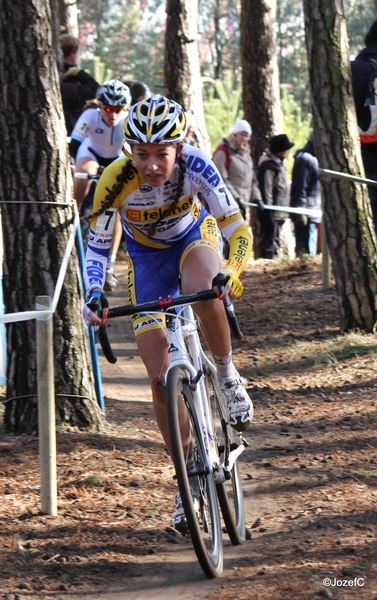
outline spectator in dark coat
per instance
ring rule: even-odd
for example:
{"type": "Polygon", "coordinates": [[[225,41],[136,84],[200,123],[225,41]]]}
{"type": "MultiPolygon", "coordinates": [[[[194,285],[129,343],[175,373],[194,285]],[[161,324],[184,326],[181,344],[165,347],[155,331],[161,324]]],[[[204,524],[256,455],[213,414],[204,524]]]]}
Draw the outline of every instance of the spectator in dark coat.
{"type": "Polygon", "coordinates": [[[76,38],[68,34],[65,34],[60,37],[60,41],[63,54],[63,66],[60,83],[63,107],[67,131],[67,134],[70,135],[76,122],[80,115],[87,101],[95,98],[97,89],[100,86],[92,76],[77,66],[80,41],[76,38]]]}
{"type": "MultiPolygon", "coordinates": [[[[377,19],[371,26],[365,38],[365,47],[357,56],[355,60],[351,62],[351,66],[353,85],[353,91],[359,125],[365,130],[369,124],[366,121],[369,113],[369,122],[370,120],[370,111],[367,107],[363,108],[365,100],[367,96],[370,78],[377,67],[372,64],[369,60],[375,60],[377,64],[377,19]]],[[[361,143],[362,158],[364,165],[365,174],[367,178],[377,181],[377,140],[366,143],[361,143]]],[[[370,199],[375,229],[377,235],[377,186],[368,186],[368,190],[370,199]]]]}
{"type": "MultiPolygon", "coordinates": [[[[290,202],[291,206],[294,207],[321,210],[321,199],[318,160],[315,155],[314,147],[311,135],[309,140],[304,147],[295,154],[292,175],[290,202]]],[[[317,253],[318,235],[318,225],[322,218],[318,217],[303,215],[293,215],[295,229],[296,247],[296,257],[300,256],[304,253],[314,257],[317,253]]]]}
{"type": "MultiPolygon", "coordinates": [[[[293,145],[286,134],[281,134],[271,137],[268,150],[262,154],[259,160],[258,167],[258,177],[259,187],[264,205],[289,206],[290,200],[289,180],[288,179],[284,159],[288,154],[293,145]]],[[[261,228],[259,250],[259,254],[262,258],[273,259],[279,258],[281,231],[285,220],[289,216],[287,212],[267,209],[261,211],[259,220],[261,228]]]]}

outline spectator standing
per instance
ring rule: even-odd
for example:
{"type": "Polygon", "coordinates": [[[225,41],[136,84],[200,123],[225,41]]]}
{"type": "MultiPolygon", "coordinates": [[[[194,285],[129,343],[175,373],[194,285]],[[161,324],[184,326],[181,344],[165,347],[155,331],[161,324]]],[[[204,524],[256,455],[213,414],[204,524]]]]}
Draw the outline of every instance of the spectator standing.
{"type": "MultiPolygon", "coordinates": [[[[306,145],[295,154],[292,175],[292,180],[290,198],[290,204],[293,207],[321,210],[321,198],[318,160],[315,155],[313,140],[313,136],[311,135],[306,145]]],[[[318,237],[318,225],[321,220],[320,216],[316,217],[304,215],[293,215],[296,244],[296,258],[305,253],[315,257],[317,253],[318,237]]]]}
{"type": "Polygon", "coordinates": [[[80,43],[78,39],[68,34],[65,34],[60,37],[60,42],[63,54],[63,71],[61,75],[60,84],[65,121],[68,135],[70,135],[76,122],[80,115],[87,101],[95,98],[99,85],[94,78],[78,66],[79,48],[80,43]]]}
{"type": "Polygon", "coordinates": [[[197,121],[195,117],[192,113],[186,113],[187,127],[187,132],[185,138],[183,142],[195,147],[200,147],[197,133],[198,127],[197,121]]]}
{"type": "MultiPolygon", "coordinates": [[[[286,134],[282,134],[271,137],[268,150],[262,154],[259,160],[258,167],[258,177],[259,187],[264,205],[289,206],[290,202],[290,188],[286,168],[284,161],[290,150],[294,145],[289,139],[286,134]]],[[[273,259],[279,258],[281,231],[285,220],[289,216],[287,212],[275,210],[264,210],[260,209],[260,216],[261,232],[260,239],[259,254],[262,258],[273,259]]]]}
{"type": "Polygon", "coordinates": [[[240,120],[235,123],[232,133],[226,138],[223,139],[215,151],[213,157],[213,161],[220,173],[224,182],[239,206],[241,214],[246,221],[247,209],[245,202],[256,201],[261,199],[261,194],[258,185],[250,152],[250,147],[249,142],[251,137],[252,131],[250,124],[245,120],[240,120]]]}
{"type": "MultiPolygon", "coordinates": [[[[365,38],[365,47],[357,56],[355,60],[351,62],[351,66],[353,85],[353,91],[358,121],[359,126],[365,131],[369,127],[371,119],[371,112],[370,107],[364,106],[369,90],[369,84],[373,78],[373,74],[377,69],[377,20],[375,20],[371,26],[365,38]]],[[[367,178],[377,181],[377,135],[361,139],[361,148],[365,174],[367,178]]],[[[368,191],[370,200],[376,235],[377,235],[377,186],[368,186],[368,191]]]]}

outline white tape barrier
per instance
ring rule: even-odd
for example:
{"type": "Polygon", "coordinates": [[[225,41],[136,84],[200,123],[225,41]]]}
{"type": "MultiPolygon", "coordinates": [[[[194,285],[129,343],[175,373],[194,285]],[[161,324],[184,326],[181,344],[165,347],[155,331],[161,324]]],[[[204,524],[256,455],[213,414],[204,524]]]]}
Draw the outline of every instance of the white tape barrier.
{"type": "Polygon", "coordinates": [[[78,179],[82,179],[86,180],[90,178],[90,174],[86,173],[76,172],[74,174],[74,178],[78,179]]]}
{"type": "MultiPolygon", "coordinates": [[[[275,210],[295,214],[300,214],[309,216],[313,217],[317,217],[322,218],[322,212],[321,210],[301,208],[295,207],[284,206],[266,205],[265,203],[264,208],[267,210],[275,210]]],[[[259,207],[259,205],[255,203],[244,202],[245,205],[253,207],[259,207]]]]}
{"type": "Polygon", "coordinates": [[[69,259],[73,246],[75,240],[76,232],[80,222],[80,218],[77,212],[73,224],[73,228],[68,240],[65,252],[60,269],[51,305],[51,309],[46,310],[24,311],[26,312],[11,313],[0,315],[0,323],[5,323],[23,321],[34,319],[42,320],[51,318],[56,309],[67,268],[69,259]]]}
{"type": "Polygon", "coordinates": [[[320,168],[319,170],[320,174],[327,175],[328,175],[332,178],[337,179],[345,179],[357,182],[364,183],[368,185],[377,186],[377,181],[348,174],[320,168]]]}

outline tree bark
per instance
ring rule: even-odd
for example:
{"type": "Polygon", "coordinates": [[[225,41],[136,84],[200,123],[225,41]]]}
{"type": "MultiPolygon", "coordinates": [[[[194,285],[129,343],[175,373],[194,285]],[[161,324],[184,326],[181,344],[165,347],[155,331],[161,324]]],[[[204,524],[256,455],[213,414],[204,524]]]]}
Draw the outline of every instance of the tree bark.
{"type": "Polygon", "coordinates": [[[202,99],[202,88],[197,40],[198,34],[198,0],[167,0],[166,5],[167,16],[166,21],[165,48],[165,83],[167,96],[182,105],[185,111],[194,115],[197,124],[196,131],[200,147],[206,152],[210,153],[210,143],[208,134],[205,126],[202,99]]]}
{"type": "MultiPolygon", "coordinates": [[[[2,207],[2,216],[4,255],[4,271],[3,280],[5,313],[33,310],[36,296],[53,294],[73,219],[71,200],[69,161],[56,60],[56,37],[53,33],[51,8],[49,0],[0,0],[0,36],[2,48],[0,55],[0,79],[2,83],[2,100],[0,104],[0,200],[2,207]]],[[[71,257],[56,313],[53,318],[55,366],[55,386],[57,398],[57,414],[60,421],[84,427],[100,427],[101,416],[94,390],[86,330],[81,315],[82,296],[77,257],[75,250],[71,257]]],[[[34,320],[7,324],[7,398],[5,414],[5,423],[9,431],[35,433],[37,426],[36,337],[34,320]]]]}
{"type": "MultiPolygon", "coordinates": [[[[243,106],[245,118],[252,126],[251,150],[254,166],[257,168],[259,158],[268,145],[269,138],[276,133],[282,133],[282,118],[280,106],[279,77],[276,40],[276,35],[274,27],[276,16],[276,0],[241,0],[241,56],[243,97],[243,106]]],[[[251,209],[251,225],[253,232],[254,258],[259,258],[259,250],[260,226],[257,210],[251,209]]]]}
{"type": "MultiPolygon", "coordinates": [[[[315,147],[320,167],[357,176],[364,176],[353,99],[347,34],[343,6],[341,0],[304,0],[306,39],[313,110],[315,147]]],[[[331,256],[339,304],[341,329],[345,331],[357,328],[369,332],[374,331],[377,315],[377,255],[369,202],[366,186],[353,182],[322,177],[324,203],[324,219],[328,244],[331,256]]]]}
{"type": "Polygon", "coordinates": [[[58,7],[59,23],[61,28],[61,32],[66,33],[78,38],[79,37],[78,16],[77,5],[77,1],[67,0],[58,0],[58,7]]]}

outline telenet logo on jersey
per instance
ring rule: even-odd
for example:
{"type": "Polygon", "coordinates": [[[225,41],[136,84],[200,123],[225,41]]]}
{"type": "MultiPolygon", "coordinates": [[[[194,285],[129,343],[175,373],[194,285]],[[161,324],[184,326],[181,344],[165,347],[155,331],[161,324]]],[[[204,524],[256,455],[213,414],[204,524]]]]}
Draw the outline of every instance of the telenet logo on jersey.
{"type": "MultiPolygon", "coordinates": [[[[145,206],[138,209],[134,208],[126,210],[126,217],[130,222],[137,223],[143,223],[163,218],[163,214],[167,207],[157,207],[145,208],[145,206]]],[[[189,196],[181,199],[170,216],[172,217],[180,214],[189,212],[192,208],[194,201],[193,197],[189,196]]]]}

